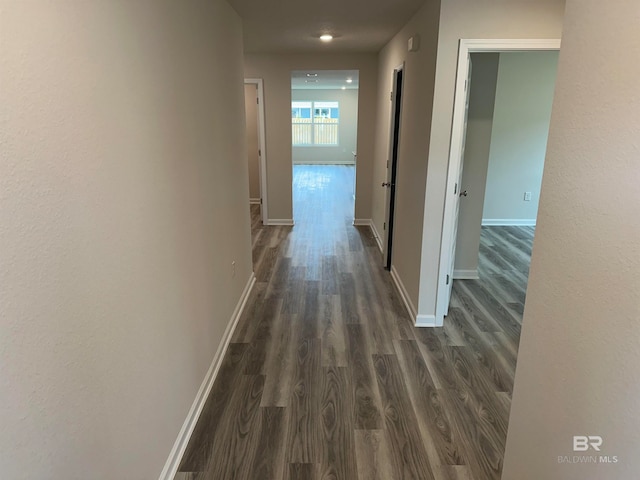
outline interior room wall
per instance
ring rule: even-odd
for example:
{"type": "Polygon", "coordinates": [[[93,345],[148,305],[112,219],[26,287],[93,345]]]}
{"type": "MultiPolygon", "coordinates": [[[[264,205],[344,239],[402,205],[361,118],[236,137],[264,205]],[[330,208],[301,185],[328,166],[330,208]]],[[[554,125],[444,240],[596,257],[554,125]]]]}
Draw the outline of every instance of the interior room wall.
{"type": "Polygon", "coordinates": [[[472,74],[469,90],[469,103],[462,180],[460,189],[468,192],[467,197],[461,197],[458,222],[454,271],[454,278],[477,278],[478,260],[482,215],[489,159],[500,53],[472,53],[471,57],[472,61],[472,74]]]}
{"type": "Polygon", "coordinates": [[[491,149],[486,180],[487,184],[483,212],[483,225],[513,225],[522,224],[535,225],[540,191],[557,69],[558,51],[543,51],[538,52],[515,52],[501,53],[499,66],[494,118],[491,141],[491,149]],[[531,192],[531,201],[524,201],[525,192],[531,192]]]}
{"type": "MultiPolygon", "coordinates": [[[[564,13],[564,0],[543,0],[534,2],[525,0],[502,1],[450,0],[442,3],[439,23],[436,74],[431,125],[430,130],[422,133],[430,138],[428,145],[428,161],[425,196],[420,203],[425,206],[422,222],[422,245],[419,257],[420,261],[419,276],[419,292],[418,313],[427,317],[434,316],[439,274],[439,263],[446,182],[451,131],[459,39],[518,38],[560,38],[562,33],[562,21],[564,13]]],[[[410,288],[415,291],[416,286],[410,288]]]]}
{"type": "Polygon", "coordinates": [[[477,276],[479,246],[481,225],[535,225],[540,187],[542,176],[557,67],[558,51],[531,51],[494,54],[473,53],[473,70],[463,174],[461,189],[469,191],[461,202],[457,236],[454,278],[467,278],[477,276]],[[487,69],[478,60],[487,54],[497,59],[489,73],[491,77],[478,82],[480,73],[487,69]],[[524,201],[525,191],[532,192],[531,201],[524,201]]]}
{"type": "Polygon", "coordinates": [[[245,84],[245,107],[246,129],[247,155],[249,182],[249,197],[252,202],[259,202],[260,198],[260,185],[259,156],[258,152],[259,148],[258,119],[257,96],[257,88],[255,84],[245,84]]]}
{"type": "Polygon", "coordinates": [[[390,95],[394,69],[404,63],[404,83],[398,165],[392,265],[407,292],[410,301],[415,309],[418,299],[419,263],[421,244],[421,221],[423,214],[426,171],[426,155],[429,145],[428,133],[431,127],[431,115],[435,70],[438,23],[439,1],[428,1],[403,28],[379,53],[377,104],[378,110],[375,135],[373,139],[375,147],[375,159],[373,171],[372,202],[372,218],[374,227],[380,236],[384,235],[386,200],[386,189],[381,187],[381,183],[387,181],[387,161],[389,157],[391,110],[390,95]],[[420,37],[420,49],[416,52],[407,52],[407,42],[414,34],[420,37]]]}
{"type": "Polygon", "coordinates": [[[106,0],[54,2],[35,0],[27,2],[0,2],[0,103],[2,107],[0,135],[0,246],[0,477],[8,479],[158,479],[252,271],[245,134],[241,22],[235,11],[223,0],[144,0],[117,3],[106,0]]]}
{"type": "Polygon", "coordinates": [[[640,57],[638,30],[640,11],[636,0],[617,0],[614,5],[596,0],[568,0],[542,190],[525,308],[502,480],[577,479],[625,480],[639,477],[640,417],[637,410],[640,397],[640,241],[640,201],[637,133],[640,128],[640,96],[636,93],[640,64],[629,60],[640,57]],[[601,436],[600,450],[574,451],[573,436],[601,436]],[[579,462],[585,457],[595,456],[597,464],[579,462]]]}
{"type": "Polygon", "coordinates": [[[245,56],[245,77],[250,78],[263,78],[264,82],[266,129],[268,209],[270,220],[292,221],[292,180],[291,115],[291,72],[295,70],[359,70],[359,85],[357,150],[358,156],[356,185],[355,218],[371,219],[371,199],[373,144],[375,129],[377,81],[377,55],[373,53],[327,54],[247,54],[245,56]]]}
{"type": "Polygon", "coordinates": [[[332,89],[328,90],[318,89],[292,89],[292,101],[339,101],[339,107],[338,146],[311,146],[293,147],[293,163],[316,164],[354,164],[353,152],[355,152],[357,147],[358,101],[358,89],[332,89]]]}

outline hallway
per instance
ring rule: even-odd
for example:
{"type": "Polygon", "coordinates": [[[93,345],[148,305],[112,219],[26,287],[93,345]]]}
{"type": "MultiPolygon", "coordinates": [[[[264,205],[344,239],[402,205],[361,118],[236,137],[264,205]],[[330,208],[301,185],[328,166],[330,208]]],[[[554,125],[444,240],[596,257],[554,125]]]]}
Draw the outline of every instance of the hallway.
{"type": "Polygon", "coordinates": [[[252,209],[254,267],[257,281],[182,462],[175,480],[232,479],[438,479],[500,479],[533,229],[509,227],[483,228],[480,264],[482,281],[455,281],[451,308],[443,329],[414,328],[390,277],[381,266],[381,254],[368,227],[352,227],[353,197],[337,187],[353,182],[346,167],[323,167],[321,176],[311,177],[309,169],[297,169],[294,179],[295,227],[263,227],[252,209]]]}

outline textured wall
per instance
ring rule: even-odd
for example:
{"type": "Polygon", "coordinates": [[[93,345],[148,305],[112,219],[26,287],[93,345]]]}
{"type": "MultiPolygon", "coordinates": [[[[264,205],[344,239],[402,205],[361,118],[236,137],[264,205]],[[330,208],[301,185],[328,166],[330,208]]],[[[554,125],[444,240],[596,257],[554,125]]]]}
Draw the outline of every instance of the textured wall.
{"type": "Polygon", "coordinates": [[[566,480],[626,480],[638,478],[640,467],[640,415],[638,410],[640,395],[640,191],[640,177],[638,133],[640,129],[640,99],[637,86],[640,67],[634,60],[640,57],[640,8],[636,0],[620,0],[604,3],[597,0],[568,0],[538,219],[527,296],[503,474],[503,480],[561,479],[566,480]],[[618,464],[560,464],[557,457],[577,455],[618,456],[618,464]],[[573,435],[597,435],[603,438],[601,451],[573,452],[573,435]]]}
{"type": "Polygon", "coordinates": [[[373,150],[372,138],[374,134],[376,111],[376,55],[367,53],[361,54],[245,54],[245,77],[263,78],[264,84],[266,127],[268,211],[270,219],[292,220],[292,158],[291,135],[291,72],[295,70],[359,70],[358,133],[358,159],[356,185],[355,218],[371,218],[371,193],[373,150]]]}
{"type": "Polygon", "coordinates": [[[379,55],[378,80],[378,114],[376,124],[372,195],[372,218],[378,232],[384,236],[383,224],[385,220],[386,202],[386,189],[380,186],[387,178],[387,161],[389,157],[391,110],[390,93],[392,89],[393,70],[405,62],[404,83],[398,163],[392,262],[415,307],[418,300],[419,264],[421,241],[421,220],[423,216],[427,153],[429,144],[430,116],[432,104],[438,24],[439,0],[429,0],[383,49],[379,55]],[[407,41],[416,33],[420,38],[420,48],[418,52],[407,52],[407,41]]]}
{"type": "Polygon", "coordinates": [[[339,101],[339,109],[338,146],[317,146],[293,147],[292,156],[294,163],[354,163],[353,153],[357,149],[358,103],[358,89],[343,90],[339,89],[332,90],[314,89],[296,89],[291,92],[293,101],[299,100],[334,101],[339,101]]]}
{"type": "Polygon", "coordinates": [[[473,39],[502,38],[561,38],[564,0],[449,0],[442,3],[440,21],[434,98],[430,132],[425,132],[430,138],[428,150],[428,165],[425,196],[421,201],[425,205],[422,226],[422,248],[420,260],[420,278],[418,314],[433,315],[435,311],[445,193],[452,120],[458,46],[460,38],[473,39]]]}
{"type": "Polygon", "coordinates": [[[225,1],[209,0],[115,2],[108,0],[50,2],[35,0],[26,2],[0,1],[0,357],[0,477],[8,479],[154,479],[159,475],[200,386],[251,271],[246,152],[244,133],[241,21],[225,1]],[[229,262],[236,260],[235,278],[229,262]]]}

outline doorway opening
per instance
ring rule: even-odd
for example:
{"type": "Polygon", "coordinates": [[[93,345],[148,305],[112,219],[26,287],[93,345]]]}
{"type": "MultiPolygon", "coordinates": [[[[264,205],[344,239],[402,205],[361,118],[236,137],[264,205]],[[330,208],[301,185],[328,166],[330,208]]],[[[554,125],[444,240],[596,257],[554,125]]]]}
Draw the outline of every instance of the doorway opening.
{"type": "Polygon", "coordinates": [[[265,133],[265,126],[263,84],[262,79],[252,79],[246,78],[244,82],[247,154],[249,185],[249,198],[252,228],[252,232],[256,231],[258,224],[267,225],[268,221],[267,200],[266,162],[265,133]]]}
{"type": "Polygon", "coordinates": [[[342,226],[344,221],[353,223],[356,191],[355,187],[357,155],[358,94],[359,72],[355,70],[306,70],[291,72],[291,108],[293,188],[293,205],[294,221],[296,225],[315,222],[320,214],[335,219],[336,225],[342,226]]]}
{"type": "Polygon", "coordinates": [[[383,264],[386,270],[391,270],[393,239],[393,233],[395,206],[396,190],[396,183],[398,163],[398,155],[400,138],[402,105],[403,81],[403,74],[404,64],[394,69],[393,76],[391,99],[392,103],[390,125],[390,147],[389,158],[387,166],[387,181],[382,183],[382,187],[386,189],[386,202],[383,247],[383,264]]]}
{"type": "Polygon", "coordinates": [[[476,288],[476,296],[489,292],[502,307],[521,314],[526,288],[537,210],[556,75],[559,41],[483,41],[461,40],[447,190],[436,311],[436,325],[441,325],[452,301],[452,291],[459,289],[463,297],[476,288]],[[479,284],[453,281],[457,280],[480,280],[479,284]]]}

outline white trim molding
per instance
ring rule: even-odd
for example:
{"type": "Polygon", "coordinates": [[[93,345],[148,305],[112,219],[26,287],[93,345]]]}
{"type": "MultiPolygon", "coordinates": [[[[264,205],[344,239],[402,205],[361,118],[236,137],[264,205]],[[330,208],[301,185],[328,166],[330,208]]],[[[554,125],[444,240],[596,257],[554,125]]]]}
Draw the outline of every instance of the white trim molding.
{"type": "Polygon", "coordinates": [[[453,279],[470,280],[475,280],[479,279],[478,269],[469,270],[459,269],[454,269],[453,274],[453,279]]]}
{"type": "Polygon", "coordinates": [[[368,226],[372,233],[381,252],[383,251],[382,240],[378,232],[372,219],[354,219],[353,224],[355,226],[368,226]]]}
{"type": "Polygon", "coordinates": [[[356,219],[358,218],[354,219],[352,224],[355,226],[371,226],[372,222],[372,220],[370,219],[356,219]]]}
{"type": "Polygon", "coordinates": [[[399,276],[395,266],[391,265],[390,274],[394,284],[399,293],[407,311],[412,319],[417,319],[417,311],[410,299],[409,295],[404,285],[399,276]]]}
{"type": "Polygon", "coordinates": [[[482,218],[482,226],[536,226],[536,219],[486,219],[482,218]]]}
{"type": "Polygon", "coordinates": [[[294,226],[294,220],[292,219],[268,219],[267,224],[269,226],[294,226]]]}
{"type": "Polygon", "coordinates": [[[376,241],[381,253],[383,252],[383,239],[379,233],[373,221],[371,221],[370,227],[376,240],[376,241]]]}
{"type": "Polygon", "coordinates": [[[464,56],[464,53],[487,52],[500,52],[517,51],[540,50],[559,50],[561,46],[561,39],[460,39],[460,56],[464,56]]]}
{"type": "Polygon", "coordinates": [[[417,316],[415,326],[422,328],[428,327],[426,328],[442,327],[443,325],[442,320],[438,325],[435,315],[425,315],[421,314],[417,316]]]}
{"type": "Polygon", "coordinates": [[[260,204],[260,198],[250,198],[249,201],[250,204],[260,204]]]}
{"type": "Polygon", "coordinates": [[[211,390],[236,327],[240,319],[256,280],[255,274],[252,272],[226,328],[215,355],[188,414],[175,442],[158,480],[173,480],[176,474],[189,441],[211,390]]]}
{"type": "Polygon", "coordinates": [[[353,218],[353,227],[368,227],[376,241],[381,253],[382,251],[382,239],[379,235],[378,230],[373,222],[370,218],[353,218]]]}

